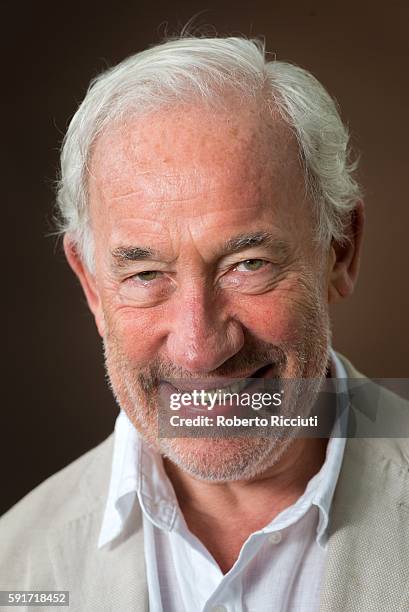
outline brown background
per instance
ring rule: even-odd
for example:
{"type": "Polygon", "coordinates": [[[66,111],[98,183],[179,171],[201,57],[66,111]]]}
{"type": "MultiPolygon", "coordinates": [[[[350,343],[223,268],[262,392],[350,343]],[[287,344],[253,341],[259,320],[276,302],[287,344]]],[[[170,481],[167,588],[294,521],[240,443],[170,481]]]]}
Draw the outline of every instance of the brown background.
{"type": "Polygon", "coordinates": [[[1,420],[2,438],[0,462],[3,482],[0,509],[2,513],[39,482],[104,438],[112,429],[117,409],[104,380],[100,343],[79,288],[53,238],[45,238],[50,229],[54,179],[58,161],[58,148],[68,120],[84,95],[89,79],[105,67],[163,38],[166,21],[171,34],[201,9],[208,9],[197,22],[213,24],[219,32],[266,36],[268,49],[276,52],[279,59],[293,61],[312,71],[338,100],[362,157],[360,177],[366,191],[367,229],[360,283],[352,299],[334,309],[334,346],[345,354],[366,374],[373,377],[409,377],[408,198],[408,6],[406,2],[370,3],[316,1],[276,2],[164,1],[134,2],[33,2],[2,5],[2,41],[7,44],[2,56],[3,106],[1,133],[3,211],[7,212],[1,235],[5,249],[1,291],[5,305],[4,387],[6,391],[1,420]]]}

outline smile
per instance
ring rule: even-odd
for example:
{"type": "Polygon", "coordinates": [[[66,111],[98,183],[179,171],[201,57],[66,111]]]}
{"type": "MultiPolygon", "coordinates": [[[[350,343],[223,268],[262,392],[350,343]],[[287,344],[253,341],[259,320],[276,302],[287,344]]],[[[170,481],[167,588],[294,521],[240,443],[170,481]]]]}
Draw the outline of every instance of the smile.
{"type": "Polygon", "coordinates": [[[181,381],[165,381],[180,393],[190,394],[195,395],[199,393],[203,401],[209,401],[216,393],[222,398],[228,394],[239,394],[245,388],[255,379],[259,379],[263,378],[268,374],[272,374],[275,364],[269,363],[244,377],[234,377],[232,382],[226,385],[226,379],[220,379],[217,381],[207,381],[203,380],[203,384],[199,384],[199,380],[196,380],[194,386],[186,384],[181,381]]]}

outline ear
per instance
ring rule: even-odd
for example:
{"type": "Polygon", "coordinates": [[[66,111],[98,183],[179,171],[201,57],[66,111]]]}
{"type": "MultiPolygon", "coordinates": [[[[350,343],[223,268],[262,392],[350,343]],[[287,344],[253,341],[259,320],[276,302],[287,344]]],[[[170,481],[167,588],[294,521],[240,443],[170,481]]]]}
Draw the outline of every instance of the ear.
{"type": "Polygon", "coordinates": [[[101,304],[101,300],[96,282],[95,277],[89,270],[83,260],[78,250],[78,246],[69,235],[65,234],[63,242],[65,255],[70,266],[80,281],[81,285],[87,300],[88,305],[93,314],[99,334],[103,337],[105,329],[103,312],[101,304]]]}
{"type": "Polygon", "coordinates": [[[358,201],[353,211],[351,212],[349,225],[347,229],[347,240],[341,243],[332,241],[330,249],[329,259],[328,282],[328,303],[335,303],[348,296],[352,293],[358,276],[359,270],[364,224],[364,205],[362,201],[358,201]]]}

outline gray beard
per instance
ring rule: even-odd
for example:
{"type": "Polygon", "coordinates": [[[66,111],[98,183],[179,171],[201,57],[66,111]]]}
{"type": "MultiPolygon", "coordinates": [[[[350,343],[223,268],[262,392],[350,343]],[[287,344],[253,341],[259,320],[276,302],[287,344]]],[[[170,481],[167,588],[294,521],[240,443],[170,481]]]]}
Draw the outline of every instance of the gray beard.
{"type": "MultiPolygon", "coordinates": [[[[192,375],[173,365],[155,362],[143,370],[134,367],[122,351],[113,329],[110,329],[104,342],[105,365],[109,383],[117,402],[149,446],[166,457],[181,469],[197,479],[216,482],[223,482],[253,478],[275,464],[295,439],[296,432],[283,428],[275,428],[276,435],[264,437],[170,438],[158,438],[158,390],[160,381],[164,379],[191,379],[192,375]]],[[[250,371],[250,366],[259,367],[260,363],[270,362],[279,364],[279,376],[286,387],[286,379],[310,379],[307,386],[293,385],[279,412],[285,416],[308,416],[314,405],[327,368],[331,334],[327,310],[316,303],[305,309],[302,329],[311,335],[304,338],[295,347],[279,347],[260,342],[250,343],[245,354],[234,357],[215,371],[214,375],[233,375],[239,371],[250,371]]]]}

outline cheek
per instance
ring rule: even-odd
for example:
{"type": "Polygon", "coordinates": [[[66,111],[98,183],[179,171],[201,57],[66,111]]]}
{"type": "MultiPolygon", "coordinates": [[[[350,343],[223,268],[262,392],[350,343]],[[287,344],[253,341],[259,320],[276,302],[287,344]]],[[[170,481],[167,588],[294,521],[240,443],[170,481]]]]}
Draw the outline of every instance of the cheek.
{"type": "Polygon", "coordinates": [[[256,337],[268,343],[280,345],[297,345],[305,336],[314,332],[318,321],[319,304],[306,292],[283,290],[278,290],[261,296],[252,296],[251,300],[243,300],[237,310],[237,317],[241,324],[256,337]]]}
{"type": "Polygon", "coordinates": [[[127,307],[123,307],[118,309],[112,310],[106,309],[105,316],[107,323],[107,333],[126,357],[137,367],[143,367],[149,365],[156,357],[163,338],[163,333],[161,323],[164,319],[163,313],[160,313],[158,308],[154,309],[138,309],[127,307]]]}

